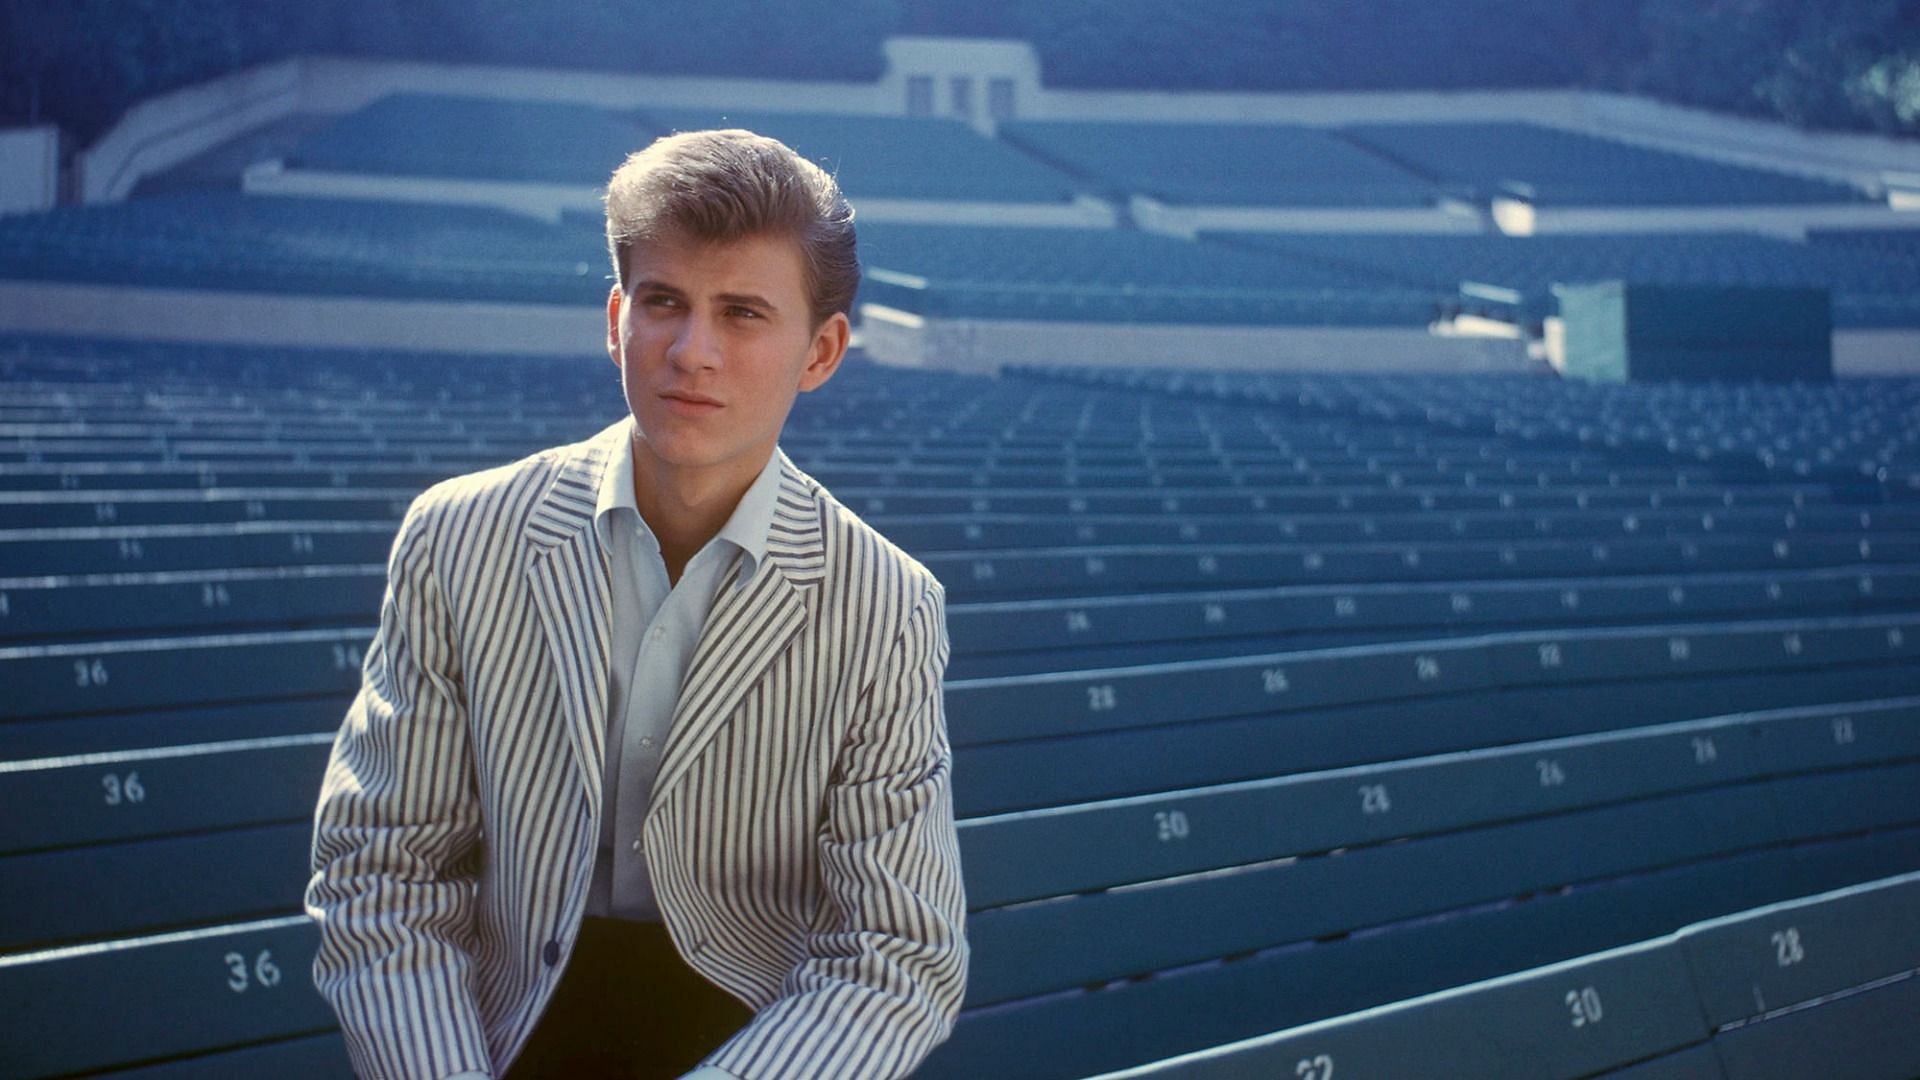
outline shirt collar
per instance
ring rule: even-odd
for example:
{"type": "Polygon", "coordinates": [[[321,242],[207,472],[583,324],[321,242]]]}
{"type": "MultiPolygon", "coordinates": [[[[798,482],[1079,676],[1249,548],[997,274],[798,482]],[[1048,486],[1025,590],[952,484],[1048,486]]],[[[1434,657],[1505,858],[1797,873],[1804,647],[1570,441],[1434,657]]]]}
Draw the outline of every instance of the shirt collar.
{"type": "MultiPolygon", "coordinates": [[[[741,584],[749,582],[765,558],[781,482],[781,456],[776,448],[715,537],[737,547],[744,555],[739,580],[741,584]]],[[[595,505],[595,527],[603,544],[611,543],[611,516],[622,510],[630,511],[641,529],[651,537],[651,531],[639,513],[634,491],[633,428],[629,423],[626,434],[602,474],[595,505]]]]}

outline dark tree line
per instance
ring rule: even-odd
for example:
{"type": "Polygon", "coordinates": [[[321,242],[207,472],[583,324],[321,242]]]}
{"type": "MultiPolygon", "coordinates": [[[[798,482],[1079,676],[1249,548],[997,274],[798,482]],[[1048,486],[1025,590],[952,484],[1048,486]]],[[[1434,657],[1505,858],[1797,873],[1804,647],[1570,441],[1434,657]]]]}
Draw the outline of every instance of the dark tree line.
{"type": "Polygon", "coordinates": [[[1642,0],[1641,31],[1644,41],[1633,64],[1623,70],[1625,88],[1662,98],[1737,112],[1778,117],[1802,126],[1862,129],[1920,135],[1920,1],[1899,0],[1642,0]]]}
{"type": "Polygon", "coordinates": [[[879,74],[881,40],[897,32],[1017,36],[1035,43],[1049,85],[1097,88],[1300,90],[1561,87],[1616,89],[1814,127],[1920,134],[1920,0],[997,0],[570,0],[552,5],[500,0],[9,0],[0,6],[0,123],[57,122],[82,141],[91,140],[131,103],[248,65],[300,54],[331,54],[665,73],[860,80],[879,74]]]}

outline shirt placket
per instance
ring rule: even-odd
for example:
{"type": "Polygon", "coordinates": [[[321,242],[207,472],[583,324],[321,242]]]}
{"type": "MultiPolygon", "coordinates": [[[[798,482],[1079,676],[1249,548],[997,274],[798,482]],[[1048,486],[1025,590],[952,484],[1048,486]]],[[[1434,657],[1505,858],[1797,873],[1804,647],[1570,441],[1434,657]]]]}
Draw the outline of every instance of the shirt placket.
{"type": "MultiPolygon", "coordinates": [[[[677,700],[679,671],[674,646],[666,631],[689,599],[686,591],[672,588],[657,607],[640,638],[629,687],[618,777],[612,882],[613,914],[623,918],[658,920],[658,909],[653,900],[644,833],[645,819],[662,760],[673,705],[677,700]],[[673,683],[673,693],[657,692],[666,683],[673,683]]],[[[641,572],[662,572],[657,560],[635,559],[641,572]]],[[[694,570],[690,564],[681,584],[694,570]]],[[[655,586],[665,589],[666,581],[658,581],[655,586]]]]}

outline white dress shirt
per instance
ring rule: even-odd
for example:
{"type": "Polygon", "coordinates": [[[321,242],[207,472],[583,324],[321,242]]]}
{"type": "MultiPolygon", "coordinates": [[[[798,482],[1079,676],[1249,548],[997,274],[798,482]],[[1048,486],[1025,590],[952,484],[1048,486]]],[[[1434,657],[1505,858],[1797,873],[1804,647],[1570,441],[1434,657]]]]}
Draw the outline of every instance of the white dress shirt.
{"type": "Polygon", "coordinates": [[[764,557],[780,484],[778,458],[772,454],[721,530],[688,561],[677,584],[671,584],[658,541],[638,512],[634,492],[633,446],[630,438],[603,475],[593,522],[607,555],[612,589],[608,722],[604,770],[607,805],[603,808],[598,851],[585,912],[589,915],[658,922],[641,830],[665,750],[680,689],[721,584],[737,557],[741,567],[734,588],[746,588],[764,557]]]}

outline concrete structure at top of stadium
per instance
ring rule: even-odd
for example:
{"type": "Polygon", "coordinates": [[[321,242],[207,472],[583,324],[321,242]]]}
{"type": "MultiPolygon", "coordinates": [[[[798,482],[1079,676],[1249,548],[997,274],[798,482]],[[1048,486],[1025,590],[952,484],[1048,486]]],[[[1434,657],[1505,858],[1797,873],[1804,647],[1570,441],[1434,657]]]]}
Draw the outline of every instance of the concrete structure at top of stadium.
{"type": "MultiPolygon", "coordinates": [[[[1022,42],[897,37],[886,43],[886,72],[874,83],[839,83],[591,73],[307,56],[249,70],[143,102],[74,160],[66,188],[87,204],[125,200],[141,181],[292,125],[344,116],[396,92],[598,106],[958,118],[990,137],[1008,120],[1117,121],[1195,125],[1241,123],[1328,127],[1390,123],[1522,122],[1705,159],[1842,184],[1865,196],[1856,201],[1791,205],[1595,206],[1536,205],[1510,192],[1477,202],[1443,197],[1424,207],[1171,205],[1137,193],[1111,199],[1081,192],[1068,201],[1023,203],[859,198],[862,222],[1092,228],[1129,227],[1184,238],[1206,231],[1360,234],[1494,234],[1751,232],[1798,240],[1813,228],[1911,226],[1920,207],[1920,145],[1876,136],[1809,132],[1619,95],[1580,90],[1310,93],[1073,90],[1048,87],[1033,49],[1022,42]]],[[[1526,363],[1521,341],[1436,334],[1431,328],[1151,324],[924,316],[873,305],[863,334],[872,353],[892,362],[971,369],[1022,362],[1232,365],[1357,370],[1498,370],[1526,363]]],[[[86,285],[5,282],[14,329],[75,331],[237,342],[278,334],[295,344],[468,348],[483,352],[572,352],[595,347],[599,320],[584,310],[543,305],[256,296],[115,288],[115,305],[101,305],[86,285]]],[[[549,219],[600,208],[598,187],[508,180],[370,175],[302,168],[259,155],[241,164],[241,187],[252,196],[295,195],[492,206],[549,219]]],[[[1920,363],[1920,330],[1862,329],[1835,333],[1835,368],[1840,375],[1912,372],[1920,363]]],[[[20,154],[4,185],[10,210],[50,198],[53,154],[20,154]]]]}

